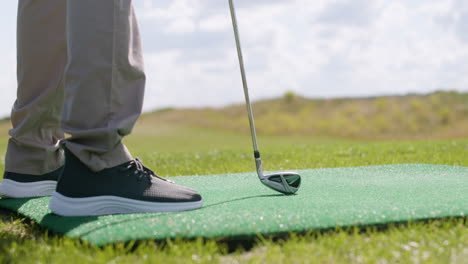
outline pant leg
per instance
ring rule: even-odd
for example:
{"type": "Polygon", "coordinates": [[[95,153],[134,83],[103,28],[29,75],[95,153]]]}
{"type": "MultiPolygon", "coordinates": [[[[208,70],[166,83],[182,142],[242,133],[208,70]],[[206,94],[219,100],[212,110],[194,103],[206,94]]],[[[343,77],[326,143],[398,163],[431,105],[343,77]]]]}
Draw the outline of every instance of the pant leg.
{"type": "Polygon", "coordinates": [[[131,0],[67,0],[67,22],[68,62],[65,72],[65,100],[62,116],[62,126],[65,132],[73,136],[65,142],[67,148],[73,153],[93,171],[97,171],[124,163],[133,158],[121,141],[124,136],[129,134],[141,112],[144,92],[145,78],[139,31],[131,0]]]}
{"type": "Polygon", "coordinates": [[[63,74],[66,63],[66,56],[65,17],[66,3],[62,0],[19,0],[18,5],[17,38],[17,75],[18,83],[16,100],[11,113],[12,128],[9,133],[11,137],[9,141],[5,161],[5,170],[11,172],[38,175],[52,171],[63,165],[64,159],[63,152],[59,146],[59,140],[63,138],[63,133],[60,128],[60,114],[63,103],[63,74]]]}

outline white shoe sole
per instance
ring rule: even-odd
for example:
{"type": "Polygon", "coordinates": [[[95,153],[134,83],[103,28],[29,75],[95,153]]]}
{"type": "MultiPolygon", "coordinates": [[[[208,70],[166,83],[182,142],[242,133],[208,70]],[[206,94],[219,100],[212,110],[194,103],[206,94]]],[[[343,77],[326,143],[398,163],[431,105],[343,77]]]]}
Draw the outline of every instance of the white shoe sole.
{"type": "Polygon", "coordinates": [[[49,205],[50,210],[54,213],[61,216],[96,216],[114,214],[148,213],[167,212],[173,212],[191,210],[201,208],[203,204],[203,200],[194,202],[151,202],[113,196],[101,196],[81,198],[72,198],[64,196],[57,192],[54,192],[49,205]]]}
{"type": "Polygon", "coordinates": [[[56,191],[57,181],[46,181],[30,182],[26,183],[13,181],[14,180],[4,179],[0,185],[0,197],[19,198],[25,198],[36,197],[49,196],[56,191]]]}

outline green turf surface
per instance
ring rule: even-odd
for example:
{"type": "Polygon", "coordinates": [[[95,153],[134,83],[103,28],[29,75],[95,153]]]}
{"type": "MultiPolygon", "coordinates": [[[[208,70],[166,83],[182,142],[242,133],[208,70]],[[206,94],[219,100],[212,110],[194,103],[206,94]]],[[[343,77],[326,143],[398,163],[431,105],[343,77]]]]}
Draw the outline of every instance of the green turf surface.
{"type": "Polygon", "coordinates": [[[41,225],[53,231],[71,237],[80,238],[93,244],[100,245],[117,242],[145,239],[188,238],[203,237],[207,238],[253,236],[257,234],[272,234],[333,228],[339,226],[370,225],[404,221],[457,216],[464,216],[468,214],[468,167],[408,164],[362,167],[302,170],[303,184],[297,195],[289,196],[280,195],[262,186],[253,173],[221,175],[176,177],[170,178],[178,183],[198,189],[205,199],[204,209],[189,212],[173,213],[121,215],[94,217],[80,217],[66,218],[51,214],[47,207],[49,198],[24,199],[0,199],[0,207],[8,208],[33,219],[41,225]]]}

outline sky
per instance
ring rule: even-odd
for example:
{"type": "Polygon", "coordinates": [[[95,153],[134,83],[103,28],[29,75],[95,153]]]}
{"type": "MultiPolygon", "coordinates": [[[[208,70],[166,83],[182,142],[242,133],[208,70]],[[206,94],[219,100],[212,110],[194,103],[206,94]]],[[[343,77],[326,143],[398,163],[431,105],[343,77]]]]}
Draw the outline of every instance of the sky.
{"type": "MultiPolygon", "coordinates": [[[[235,0],[247,75],[252,100],[282,96],[288,90],[307,97],[350,97],[431,92],[437,90],[449,90],[468,91],[468,1],[464,0],[290,0],[235,0]]],[[[147,78],[147,84],[144,111],[168,107],[217,107],[235,103],[243,103],[243,92],[229,10],[228,0],[134,0],[142,36],[147,78]]],[[[16,79],[15,31],[17,1],[5,1],[0,10],[0,21],[2,60],[0,67],[0,85],[2,92],[0,99],[0,116],[7,116],[15,99],[16,79]]]]}

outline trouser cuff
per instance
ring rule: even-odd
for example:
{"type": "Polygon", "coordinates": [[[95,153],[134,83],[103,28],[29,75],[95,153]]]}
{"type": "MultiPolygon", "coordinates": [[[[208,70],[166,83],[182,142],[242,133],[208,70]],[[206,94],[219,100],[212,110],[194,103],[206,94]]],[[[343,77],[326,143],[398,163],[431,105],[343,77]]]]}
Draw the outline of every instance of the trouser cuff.
{"type": "Polygon", "coordinates": [[[92,151],[88,149],[84,149],[82,145],[76,143],[71,141],[64,141],[65,147],[69,150],[79,159],[91,170],[95,172],[101,171],[101,170],[114,167],[133,160],[133,158],[126,146],[120,142],[114,147],[111,150],[103,152],[97,151],[92,151]]]}
{"type": "Polygon", "coordinates": [[[24,174],[35,175],[42,175],[53,171],[64,165],[64,153],[58,142],[54,145],[45,146],[43,145],[31,143],[21,143],[10,137],[8,144],[5,160],[5,171],[24,174]]]}

